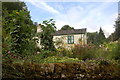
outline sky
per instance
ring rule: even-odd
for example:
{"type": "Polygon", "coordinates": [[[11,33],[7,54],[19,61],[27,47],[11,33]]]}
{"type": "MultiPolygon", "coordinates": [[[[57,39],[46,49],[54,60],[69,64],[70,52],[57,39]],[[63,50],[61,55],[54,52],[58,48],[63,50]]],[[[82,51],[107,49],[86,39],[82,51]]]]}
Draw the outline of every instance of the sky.
{"type": "Polygon", "coordinates": [[[56,23],[55,24],[57,28],[57,30],[61,28],[62,26],[66,25],[70,25],[70,26],[75,28],[76,29],[87,28],[87,32],[94,32],[99,31],[100,27],[102,28],[104,32],[106,37],[108,37],[114,30],[115,20],[117,19],[118,13],[118,2],[43,2],[39,1],[35,2],[34,0],[30,0],[29,2],[26,2],[27,7],[30,12],[31,18],[34,22],[42,23],[42,21],[52,19],[54,19],[56,23]]]}

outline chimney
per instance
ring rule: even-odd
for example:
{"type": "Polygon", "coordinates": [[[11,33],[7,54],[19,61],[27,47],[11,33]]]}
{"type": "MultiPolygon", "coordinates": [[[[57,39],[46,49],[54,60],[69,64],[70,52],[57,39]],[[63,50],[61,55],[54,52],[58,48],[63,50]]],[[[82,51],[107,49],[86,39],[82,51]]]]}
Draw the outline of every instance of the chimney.
{"type": "Polygon", "coordinates": [[[37,33],[42,32],[41,25],[42,24],[38,24],[37,29],[37,33]]]}

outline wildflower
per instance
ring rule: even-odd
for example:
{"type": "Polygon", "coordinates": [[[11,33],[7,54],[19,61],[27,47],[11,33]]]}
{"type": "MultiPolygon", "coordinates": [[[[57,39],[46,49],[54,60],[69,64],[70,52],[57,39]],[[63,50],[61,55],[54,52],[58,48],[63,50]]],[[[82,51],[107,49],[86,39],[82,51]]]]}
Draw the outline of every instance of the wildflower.
{"type": "Polygon", "coordinates": [[[9,54],[12,52],[8,51],[8,55],[9,54]]]}
{"type": "Polygon", "coordinates": [[[17,15],[19,15],[19,12],[16,12],[17,15]]]}
{"type": "Polygon", "coordinates": [[[13,54],[10,54],[10,56],[13,56],[13,54]]]}
{"type": "Polygon", "coordinates": [[[17,58],[17,56],[14,56],[14,58],[17,58]]]}

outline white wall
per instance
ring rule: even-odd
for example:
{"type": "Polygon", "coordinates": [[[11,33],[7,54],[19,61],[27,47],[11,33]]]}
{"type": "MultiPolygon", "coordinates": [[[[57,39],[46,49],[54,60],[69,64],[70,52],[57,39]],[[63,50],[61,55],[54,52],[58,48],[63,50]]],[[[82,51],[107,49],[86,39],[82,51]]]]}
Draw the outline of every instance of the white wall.
{"type": "MultiPolygon", "coordinates": [[[[87,42],[87,39],[86,34],[70,34],[74,36],[74,43],[77,44],[79,43],[79,39],[83,40],[81,41],[84,42],[84,44],[87,44],[86,40],[87,42]]],[[[58,36],[54,36],[53,39],[55,42],[56,38],[59,38],[64,37],[63,41],[65,42],[63,43],[67,43],[67,36],[69,35],[62,35],[58,36]]]]}
{"type": "Polygon", "coordinates": [[[68,44],[68,43],[67,39],[68,41],[67,37],[68,39],[68,35],[63,35],[57,36],[53,36],[53,41],[56,41],[57,38],[64,38],[62,39],[64,43],[65,44],[67,44],[63,46],[66,47],[75,46],[73,45],[75,44],[79,44],[79,42],[80,44],[79,39],[83,40],[81,42],[81,44],[87,44],[87,35],[85,34],[72,34],[70,35],[74,35],[74,40],[74,44],[73,44],[68,44]]]}
{"type": "MultiPolygon", "coordinates": [[[[72,34],[70,35],[74,35],[74,40],[74,44],[71,44],[68,44],[68,40],[67,42],[68,38],[67,40],[68,36],[69,35],[63,35],[57,36],[53,36],[53,41],[56,41],[58,37],[59,38],[62,38],[64,45],[64,47],[69,48],[67,47],[75,46],[73,45],[75,44],[79,44],[79,39],[83,40],[82,41],[82,44],[87,44],[87,35],[85,34],[72,34]]],[[[39,38],[39,43],[36,44],[38,45],[36,46],[41,47],[40,43],[40,39],[39,38]]],[[[37,37],[36,36],[36,38],[37,38],[37,37]]]]}

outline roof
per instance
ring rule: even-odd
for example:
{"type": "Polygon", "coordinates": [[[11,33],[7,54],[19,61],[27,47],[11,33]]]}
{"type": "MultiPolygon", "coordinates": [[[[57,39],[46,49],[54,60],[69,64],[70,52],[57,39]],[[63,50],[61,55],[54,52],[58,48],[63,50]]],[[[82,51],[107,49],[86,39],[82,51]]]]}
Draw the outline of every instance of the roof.
{"type": "Polygon", "coordinates": [[[57,31],[53,34],[54,36],[63,35],[76,34],[82,34],[86,33],[86,28],[82,28],[84,29],[77,29],[65,30],[59,30],[57,31]]]}

